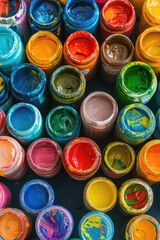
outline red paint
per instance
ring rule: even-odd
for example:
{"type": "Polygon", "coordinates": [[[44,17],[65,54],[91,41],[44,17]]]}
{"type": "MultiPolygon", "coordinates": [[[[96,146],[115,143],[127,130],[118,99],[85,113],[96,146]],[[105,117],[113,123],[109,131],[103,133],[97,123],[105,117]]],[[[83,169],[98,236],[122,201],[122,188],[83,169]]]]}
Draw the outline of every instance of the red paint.
{"type": "Polygon", "coordinates": [[[0,17],[10,17],[14,15],[18,10],[20,6],[20,1],[18,0],[14,1],[16,0],[12,1],[14,0],[4,0],[0,2],[0,17]]]}
{"type": "Polygon", "coordinates": [[[130,36],[133,30],[135,24],[136,18],[136,16],[134,8],[132,4],[127,0],[110,0],[106,2],[106,3],[103,7],[101,12],[100,23],[100,27],[102,38],[104,39],[110,35],[111,34],[116,33],[120,33],[130,36]]]}
{"type": "Polygon", "coordinates": [[[6,117],[4,112],[0,109],[0,135],[4,135],[6,122],[6,117]]]}

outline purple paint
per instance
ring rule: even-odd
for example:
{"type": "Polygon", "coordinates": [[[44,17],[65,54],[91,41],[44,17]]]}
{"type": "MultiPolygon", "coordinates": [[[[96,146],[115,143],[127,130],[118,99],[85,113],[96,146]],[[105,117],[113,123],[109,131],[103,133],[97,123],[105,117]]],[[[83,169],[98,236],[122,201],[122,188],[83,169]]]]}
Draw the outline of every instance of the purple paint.
{"type": "Polygon", "coordinates": [[[8,207],[10,203],[12,198],[10,190],[5,184],[1,183],[0,184],[0,209],[8,207]]]}

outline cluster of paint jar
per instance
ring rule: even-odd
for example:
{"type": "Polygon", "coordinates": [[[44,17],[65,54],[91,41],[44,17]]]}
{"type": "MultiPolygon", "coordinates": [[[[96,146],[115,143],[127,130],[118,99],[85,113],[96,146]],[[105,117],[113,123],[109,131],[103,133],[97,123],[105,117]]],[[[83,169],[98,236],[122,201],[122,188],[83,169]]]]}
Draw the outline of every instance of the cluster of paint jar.
{"type": "MultiPolygon", "coordinates": [[[[159,223],[151,216],[146,214],[153,204],[154,196],[151,185],[160,182],[160,170],[159,166],[160,150],[160,85],[158,81],[160,76],[160,60],[159,47],[160,25],[158,8],[160,4],[158,0],[153,4],[153,0],[104,0],[67,0],[51,0],[47,1],[39,0],[15,0],[0,4],[2,11],[0,15],[0,143],[0,176],[8,180],[19,180],[26,174],[28,167],[39,176],[46,179],[55,177],[63,167],[67,174],[75,180],[88,180],[83,191],[83,204],[88,212],[81,220],[78,227],[78,234],[80,238],[86,240],[113,239],[115,230],[114,222],[106,213],[117,207],[123,215],[135,216],[127,223],[123,236],[126,240],[133,239],[156,240],[160,238],[159,223]],[[106,88],[100,91],[99,80],[96,84],[96,91],[89,92],[90,85],[98,80],[97,69],[106,88]],[[131,179],[124,181],[118,190],[114,182],[126,176],[131,179]],[[134,47],[133,40],[137,25],[137,37],[134,47]],[[109,94],[108,86],[115,89],[114,94],[109,94]],[[94,177],[96,173],[101,171],[103,177],[94,177]],[[107,143],[103,149],[99,147],[103,141],[107,143]],[[136,24],[136,17],[140,19],[136,24]],[[143,236],[139,235],[141,231],[143,236]]],[[[6,185],[0,183],[1,200],[0,207],[0,225],[3,224],[4,228],[0,228],[0,239],[26,239],[30,232],[32,223],[28,215],[36,216],[35,229],[38,239],[70,239],[73,233],[74,223],[72,213],[64,207],[59,205],[54,205],[54,191],[47,181],[38,179],[27,182],[20,191],[19,200],[22,211],[15,208],[8,208],[11,202],[11,192],[6,185]]]]}

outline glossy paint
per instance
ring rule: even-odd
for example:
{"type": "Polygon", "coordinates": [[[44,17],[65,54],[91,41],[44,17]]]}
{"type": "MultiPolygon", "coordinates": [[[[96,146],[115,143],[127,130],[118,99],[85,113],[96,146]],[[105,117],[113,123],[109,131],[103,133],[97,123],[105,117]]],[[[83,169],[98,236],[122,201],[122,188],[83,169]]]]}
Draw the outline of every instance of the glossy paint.
{"type": "Polygon", "coordinates": [[[8,185],[6,185],[1,182],[0,183],[0,209],[8,207],[10,204],[12,199],[12,195],[10,189],[6,186],[8,185]]]}

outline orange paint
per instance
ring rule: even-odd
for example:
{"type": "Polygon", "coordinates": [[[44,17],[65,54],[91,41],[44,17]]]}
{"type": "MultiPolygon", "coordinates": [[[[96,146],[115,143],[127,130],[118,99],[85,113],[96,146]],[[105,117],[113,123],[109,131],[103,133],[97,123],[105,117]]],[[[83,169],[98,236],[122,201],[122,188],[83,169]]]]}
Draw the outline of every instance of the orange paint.
{"type": "Polygon", "coordinates": [[[14,160],[16,153],[15,154],[15,149],[12,143],[4,139],[0,139],[0,160],[1,158],[0,165],[0,169],[4,167],[8,167],[6,166],[10,167],[8,166],[11,165],[14,160]]]}

